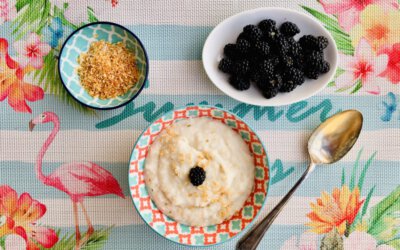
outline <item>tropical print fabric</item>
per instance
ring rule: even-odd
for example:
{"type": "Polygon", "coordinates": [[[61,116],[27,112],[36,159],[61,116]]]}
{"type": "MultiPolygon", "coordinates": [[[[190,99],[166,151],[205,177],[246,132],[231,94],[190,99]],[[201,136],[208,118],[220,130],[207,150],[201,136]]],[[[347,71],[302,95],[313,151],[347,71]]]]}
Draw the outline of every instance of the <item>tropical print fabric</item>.
{"type": "MultiPolygon", "coordinates": [[[[225,108],[245,120],[257,133],[265,145],[270,164],[270,186],[265,207],[259,219],[267,214],[302,174],[309,159],[303,149],[309,135],[316,126],[330,116],[344,109],[358,109],[364,114],[364,126],[359,140],[349,154],[339,162],[331,166],[318,168],[298,191],[277,219],[260,244],[260,249],[336,249],[377,250],[400,249],[400,188],[399,184],[400,96],[400,8],[397,0],[371,0],[233,1],[79,0],[0,0],[0,249],[187,249],[158,236],[145,225],[132,204],[127,179],[130,154],[136,140],[144,129],[158,117],[176,108],[193,104],[207,104],[225,108]],[[202,45],[212,28],[226,18],[245,9],[274,6],[294,9],[314,17],[330,31],[336,41],[339,52],[339,67],[334,78],[322,92],[307,100],[283,107],[257,107],[238,102],[224,95],[214,87],[205,74],[201,62],[202,45]],[[110,111],[94,111],[80,105],[69,96],[60,82],[57,68],[59,52],[64,41],[72,31],[85,24],[96,20],[120,23],[138,35],[147,50],[150,60],[150,74],[144,90],[136,100],[124,107],[110,111]]],[[[240,236],[221,245],[207,247],[206,249],[233,249],[240,236]]]]}

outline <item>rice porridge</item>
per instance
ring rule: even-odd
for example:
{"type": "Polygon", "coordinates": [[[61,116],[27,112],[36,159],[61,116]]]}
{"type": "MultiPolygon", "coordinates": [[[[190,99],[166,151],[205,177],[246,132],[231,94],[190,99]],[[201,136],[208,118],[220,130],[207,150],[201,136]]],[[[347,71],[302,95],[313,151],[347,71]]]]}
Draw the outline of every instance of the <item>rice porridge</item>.
{"type": "Polygon", "coordinates": [[[255,169],[253,158],[248,147],[239,134],[226,125],[218,121],[207,118],[194,118],[176,122],[160,133],[152,145],[147,156],[144,170],[146,187],[153,201],[162,212],[180,223],[192,226],[205,226],[218,224],[229,218],[237,211],[241,209],[253,189],[255,169]]]}

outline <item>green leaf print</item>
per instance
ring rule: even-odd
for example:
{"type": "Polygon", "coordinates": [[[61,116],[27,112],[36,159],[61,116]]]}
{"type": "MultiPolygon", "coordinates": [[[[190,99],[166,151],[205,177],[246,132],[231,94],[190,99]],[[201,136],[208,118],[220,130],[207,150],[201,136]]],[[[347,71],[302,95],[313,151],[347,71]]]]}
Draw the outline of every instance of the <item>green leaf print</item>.
{"type": "Polygon", "coordinates": [[[57,69],[58,61],[53,48],[49,53],[49,54],[44,57],[44,65],[42,69],[38,70],[33,73],[34,80],[37,82],[39,86],[43,87],[44,91],[48,93],[52,94],[56,96],[61,100],[62,100],[76,109],[83,112],[93,114],[95,113],[95,111],[82,105],[72,98],[65,89],[62,84],[59,76],[58,67],[57,69]]]}
{"type": "Polygon", "coordinates": [[[357,79],[354,89],[349,93],[352,94],[353,94],[357,92],[362,88],[362,83],[360,78],[358,81],[357,79]]]}
{"type": "Polygon", "coordinates": [[[24,7],[29,4],[32,0],[18,0],[16,3],[15,8],[16,6],[17,11],[19,11],[24,7]]]}
{"type": "Polygon", "coordinates": [[[328,83],[327,87],[335,87],[336,85],[334,81],[332,81],[328,83]]]}
{"type": "Polygon", "coordinates": [[[365,164],[360,175],[358,183],[358,186],[361,192],[362,189],[366,174],[376,155],[376,152],[372,154],[365,164]]]}
{"type": "Polygon", "coordinates": [[[371,188],[367,196],[363,205],[361,216],[362,218],[367,212],[368,206],[371,198],[374,192],[376,186],[375,186],[371,188]]]}
{"type": "MultiPolygon", "coordinates": [[[[335,79],[345,72],[345,70],[341,68],[338,67],[333,78],[334,79],[335,79]]],[[[330,81],[332,82],[329,82],[327,86],[330,87],[334,87],[336,86],[335,81],[330,81]]]]}
{"type": "Polygon", "coordinates": [[[349,233],[352,233],[356,228],[358,224],[363,223],[363,219],[367,212],[370,200],[375,190],[375,186],[370,189],[362,207],[362,208],[361,212],[359,212],[351,225],[349,229],[349,233]]]}
{"type": "MultiPolygon", "coordinates": [[[[60,8],[47,0],[17,0],[16,6],[18,13],[17,17],[12,22],[13,33],[16,41],[20,40],[27,36],[29,33],[34,32],[41,35],[42,30],[45,26],[50,24],[50,20],[57,17],[60,18],[62,24],[76,30],[79,26],[73,24],[66,19],[64,15],[65,8],[68,8],[68,4],[64,4],[64,8],[60,8]]],[[[58,48],[53,48],[48,55],[44,56],[44,64],[43,68],[32,72],[34,79],[46,92],[52,94],[78,110],[90,114],[95,114],[94,110],[82,105],[73,99],[64,88],[59,77],[57,66],[58,64],[58,48]]],[[[88,7],[88,22],[98,21],[92,8],[88,7]]]]}
{"type": "Polygon", "coordinates": [[[398,224],[400,217],[400,184],[394,191],[376,205],[370,209],[370,216],[368,220],[368,228],[367,232],[372,235],[382,244],[387,244],[395,247],[395,246],[399,244],[399,238],[400,228],[398,224]]]}
{"type": "Polygon", "coordinates": [[[324,24],[325,28],[330,32],[334,39],[336,43],[338,50],[342,52],[343,54],[352,55],[354,54],[354,48],[350,39],[349,35],[344,32],[338,23],[337,20],[332,18],[327,15],[320,12],[314,9],[305,6],[301,6],[302,8],[312,15],[317,19],[324,24]]]}
{"type": "Polygon", "coordinates": [[[5,247],[5,237],[1,237],[3,238],[0,238],[0,246],[3,250],[5,247]]]}
{"type": "Polygon", "coordinates": [[[341,180],[341,186],[345,185],[346,179],[345,173],[345,169],[343,167],[342,171],[341,180]]]}
{"type": "MultiPolygon", "coordinates": [[[[376,154],[376,152],[375,152],[369,157],[367,161],[364,165],[358,178],[358,184],[357,181],[357,176],[358,170],[360,163],[360,159],[362,155],[363,151],[363,149],[362,149],[358,152],[356,160],[353,167],[351,171],[350,181],[348,185],[350,190],[352,190],[356,187],[358,187],[361,193],[363,186],[363,184],[365,180],[366,174],[367,173],[369,168],[373,162],[375,158],[376,154]]],[[[347,183],[346,182],[345,170],[343,167],[341,181],[342,186],[347,183]]]]}
{"type": "Polygon", "coordinates": [[[90,7],[88,7],[88,21],[91,22],[96,22],[99,20],[95,17],[93,9],[90,7]]]}
{"type": "MultiPolygon", "coordinates": [[[[396,249],[400,249],[400,236],[398,237],[383,243],[386,245],[389,245],[395,248],[396,249]]],[[[383,244],[382,242],[381,244],[383,244]]]]}
{"type": "Polygon", "coordinates": [[[354,166],[352,170],[351,177],[349,185],[350,190],[353,190],[355,186],[355,182],[357,170],[359,165],[359,161],[363,151],[363,149],[362,149],[358,152],[356,160],[354,164],[354,166]]]}
{"type": "MultiPolygon", "coordinates": [[[[361,194],[362,190],[364,181],[369,168],[374,160],[376,155],[376,152],[372,154],[362,168],[358,178],[358,184],[357,181],[357,175],[360,164],[360,159],[364,150],[362,149],[358,152],[357,157],[351,172],[350,180],[348,185],[350,190],[354,190],[354,188],[358,187],[361,194]]],[[[356,226],[360,223],[367,212],[368,206],[375,189],[374,185],[369,191],[362,207],[359,211],[356,217],[353,222],[348,228],[348,232],[349,234],[355,230],[356,226]]],[[[346,185],[346,181],[345,168],[342,169],[341,186],[346,185]]]]}
{"type": "MultiPolygon", "coordinates": [[[[108,228],[104,228],[96,230],[94,232],[87,241],[81,248],[81,250],[91,250],[104,249],[104,245],[108,240],[110,234],[113,227],[106,227],[108,228]]],[[[75,233],[70,233],[72,234],[67,234],[60,238],[60,236],[59,236],[59,240],[52,248],[52,250],[71,250],[75,249],[75,233]]],[[[60,235],[61,231],[59,229],[56,234],[60,235]]],[[[82,238],[84,238],[86,234],[82,234],[82,238]]],[[[44,250],[47,249],[42,247],[41,250],[44,250]]]]}
{"type": "Polygon", "coordinates": [[[41,31],[47,23],[50,13],[51,5],[50,1],[46,0],[36,0],[34,1],[18,0],[16,6],[20,7],[17,17],[12,21],[12,27],[13,29],[12,34],[15,35],[15,40],[19,40],[25,36],[29,33],[34,32],[41,35],[41,31]]]}

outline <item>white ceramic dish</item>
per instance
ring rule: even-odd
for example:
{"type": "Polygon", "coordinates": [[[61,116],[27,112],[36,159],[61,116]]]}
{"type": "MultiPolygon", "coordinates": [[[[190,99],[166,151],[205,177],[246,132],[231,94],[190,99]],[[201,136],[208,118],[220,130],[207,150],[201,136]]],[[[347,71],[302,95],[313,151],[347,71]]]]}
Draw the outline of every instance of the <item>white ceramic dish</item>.
{"type": "Polygon", "coordinates": [[[224,93],[237,100],[246,103],[261,106],[277,106],[291,104],[303,100],[312,96],[319,92],[330,82],[334,75],[337,67],[337,61],[338,53],[335,42],[329,32],[315,19],[305,14],[292,10],[280,8],[259,8],[257,9],[242,12],[226,19],[215,27],[209,35],[203,48],[202,60],[206,72],[212,82],[224,93]],[[298,40],[301,36],[309,34],[318,36],[320,35],[324,36],[328,39],[329,43],[328,47],[324,50],[325,58],[330,64],[331,68],[329,72],[320,76],[317,80],[311,80],[307,79],[303,85],[297,87],[294,91],[287,93],[279,93],[276,97],[269,99],[264,98],[261,93],[253,84],[248,91],[239,91],[233,88],[228,82],[228,75],[222,72],[218,68],[218,63],[223,57],[223,48],[228,43],[235,43],[238,36],[242,31],[243,27],[249,24],[256,24],[265,19],[272,19],[276,21],[278,28],[284,21],[289,21],[297,24],[302,33],[296,35],[294,39],[298,40]]]}

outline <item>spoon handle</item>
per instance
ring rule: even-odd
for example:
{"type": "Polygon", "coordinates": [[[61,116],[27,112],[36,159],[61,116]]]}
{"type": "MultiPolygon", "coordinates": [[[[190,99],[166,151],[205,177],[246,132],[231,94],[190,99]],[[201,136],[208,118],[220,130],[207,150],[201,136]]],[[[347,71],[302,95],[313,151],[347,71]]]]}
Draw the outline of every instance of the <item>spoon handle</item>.
{"type": "Polygon", "coordinates": [[[315,164],[311,162],[309,166],[302,176],[284,197],[262,221],[248,232],[238,243],[235,250],[255,250],[266,232],[272,224],[275,219],[289,200],[293,194],[300,185],[308,176],[315,168],[315,164]]]}

